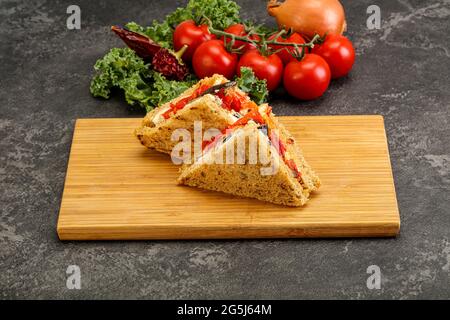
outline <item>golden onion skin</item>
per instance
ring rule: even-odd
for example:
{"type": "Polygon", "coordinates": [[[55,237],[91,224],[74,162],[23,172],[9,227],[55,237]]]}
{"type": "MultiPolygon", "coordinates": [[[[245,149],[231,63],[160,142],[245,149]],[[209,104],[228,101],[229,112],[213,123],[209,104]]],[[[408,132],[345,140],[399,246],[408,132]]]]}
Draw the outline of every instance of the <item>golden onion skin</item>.
{"type": "Polygon", "coordinates": [[[342,34],[346,29],[346,25],[344,8],[338,0],[285,0],[283,3],[276,0],[270,0],[267,6],[267,10],[270,15],[276,18],[277,23],[280,28],[292,29],[310,39],[316,34],[323,36],[326,34],[342,34]]]}

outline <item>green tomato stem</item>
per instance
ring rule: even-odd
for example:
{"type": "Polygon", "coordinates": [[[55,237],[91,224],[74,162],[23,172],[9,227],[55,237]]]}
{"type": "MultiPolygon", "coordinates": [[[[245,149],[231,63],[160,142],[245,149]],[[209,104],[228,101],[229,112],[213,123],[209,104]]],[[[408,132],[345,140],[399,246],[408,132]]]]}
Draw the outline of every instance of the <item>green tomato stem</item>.
{"type": "Polygon", "coordinates": [[[314,46],[320,39],[320,37],[317,33],[309,42],[301,44],[286,42],[280,42],[275,40],[286,32],[284,29],[277,33],[275,37],[271,40],[267,40],[263,36],[260,41],[251,39],[247,36],[240,36],[229,33],[216,29],[209,25],[209,32],[217,36],[221,36],[225,38],[225,39],[230,38],[233,43],[237,40],[253,44],[263,48],[267,46],[267,45],[271,45],[290,46],[298,48],[299,47],[303,47],[314,48],[314,46]]]}

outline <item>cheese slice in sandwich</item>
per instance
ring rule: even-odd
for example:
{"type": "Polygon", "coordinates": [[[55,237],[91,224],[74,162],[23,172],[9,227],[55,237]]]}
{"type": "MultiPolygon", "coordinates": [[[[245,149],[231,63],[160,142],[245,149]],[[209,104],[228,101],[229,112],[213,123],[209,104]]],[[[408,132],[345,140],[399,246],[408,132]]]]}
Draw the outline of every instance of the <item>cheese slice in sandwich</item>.
{"type": "Polygon", "coordinates": [[[236,121],[241,116],[239,112],[241,108],[245,109],[245,105],[252,102],[247,94],[242,91],[235,85],[224,77],[220,75],[214,75],[211,77],[202,79],[195,85],[173,100],[158,107],[148,113],[143,120],[141,127],[135,130],[135,134],[142,144],[151,149],[170,154],[173,148],[179,141],[172,141],[172,134],[177,129],[187,129],[191,133],[191,137],[194,138],[194,122],[201,121],[202,131],[214,128],[220,131],[236,121]]]}
{"type": "Polygon", "coordinates": [[[208,144],[204,148],[203,154],[191,165],[183,165],[178,180],[179,184],[217,191],[239,196],[253,198],[277,204],[289,206],[303,206],[308,200],[311,192],[315,191],[320,185],[320,179],[307,163],[291,134],[277,121],[268,105],[263,105],[258,108],[248,111],[246,115],[227,128],[222,134],[217,136],[208,144]]]}

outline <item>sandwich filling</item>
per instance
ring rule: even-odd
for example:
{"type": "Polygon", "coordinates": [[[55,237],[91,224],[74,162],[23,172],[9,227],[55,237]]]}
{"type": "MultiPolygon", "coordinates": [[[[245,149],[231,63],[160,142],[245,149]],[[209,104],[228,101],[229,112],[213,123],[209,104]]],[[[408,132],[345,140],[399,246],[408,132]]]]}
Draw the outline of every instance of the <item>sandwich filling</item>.
{"type": "MultiPolygon", "coordinates": [[[[249,106],[247,105],[252,102],[247,95],[239,90],[237,90],[233,87],[224,87],[216,91],[207,92],[215,86],[219,86],[227,84],[221,83],[217,84],[213,83],[214,84],[201,84],[193,93],[188,96],[184,97],[177,101],[169,104],[168,106],[160,111],[154,116],[153,121],[156,124],[168,119],[184,108],[196,99],[207,93],[212,95],[216,98],[219,105],[223,108],[229,111],[234,115],[249,106]]],[[[233,121],[237,119],[232,118],[233,121]]]]}
{"type": "Polygon", "coordinates": [[[291,153],[287,151],[286,144],[292,144],[293,141],[286,139],[278,134],[279,131],[276,125],[273,121],[271,117],[272,108],[269,106],[261,106],[259,109],[255,103],[252,102],[246,106],[250,107],[242,117],[237,120],[232,124],[222,131],[222,133],[207,141],[203,141],[202,147],[204,155],[213,149],[220,141],[224,144],[237,128],[240,128],[246,125],[250,122],[257,124],[259,129],[267,136],[269,143],[273,145],[278,152],[282,160],[291,171],[296,179],[301,183],[301,173],[298,168],[291,153]]]}

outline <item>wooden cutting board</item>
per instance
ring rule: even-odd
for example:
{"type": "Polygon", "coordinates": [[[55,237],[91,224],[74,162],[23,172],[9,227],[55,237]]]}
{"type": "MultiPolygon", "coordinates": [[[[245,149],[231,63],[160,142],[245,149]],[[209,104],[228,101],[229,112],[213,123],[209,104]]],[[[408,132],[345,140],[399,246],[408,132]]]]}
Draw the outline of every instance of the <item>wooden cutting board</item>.
{"type": "Polygon", "coordinates": [[[306,117],[281,117],[280,121],[293,133],[302,148],[306,158],[319,175],[322,182],[321,190],[314,194],[306,206],[298,208],[285,207],[250,199],[244,199],[216,192],[175,185],[178,167],[172,164],[169,156],[148,150],[141,145],[133,135],[133,131],[140,123],[141,119],[80,119],[76,123],[57,228],[60,240],[164,239],[260,238],[321,237],[369,237],[395,236],[399,231],[400,221],[383,120],[382,116],[310,116],[306,117]]]}

